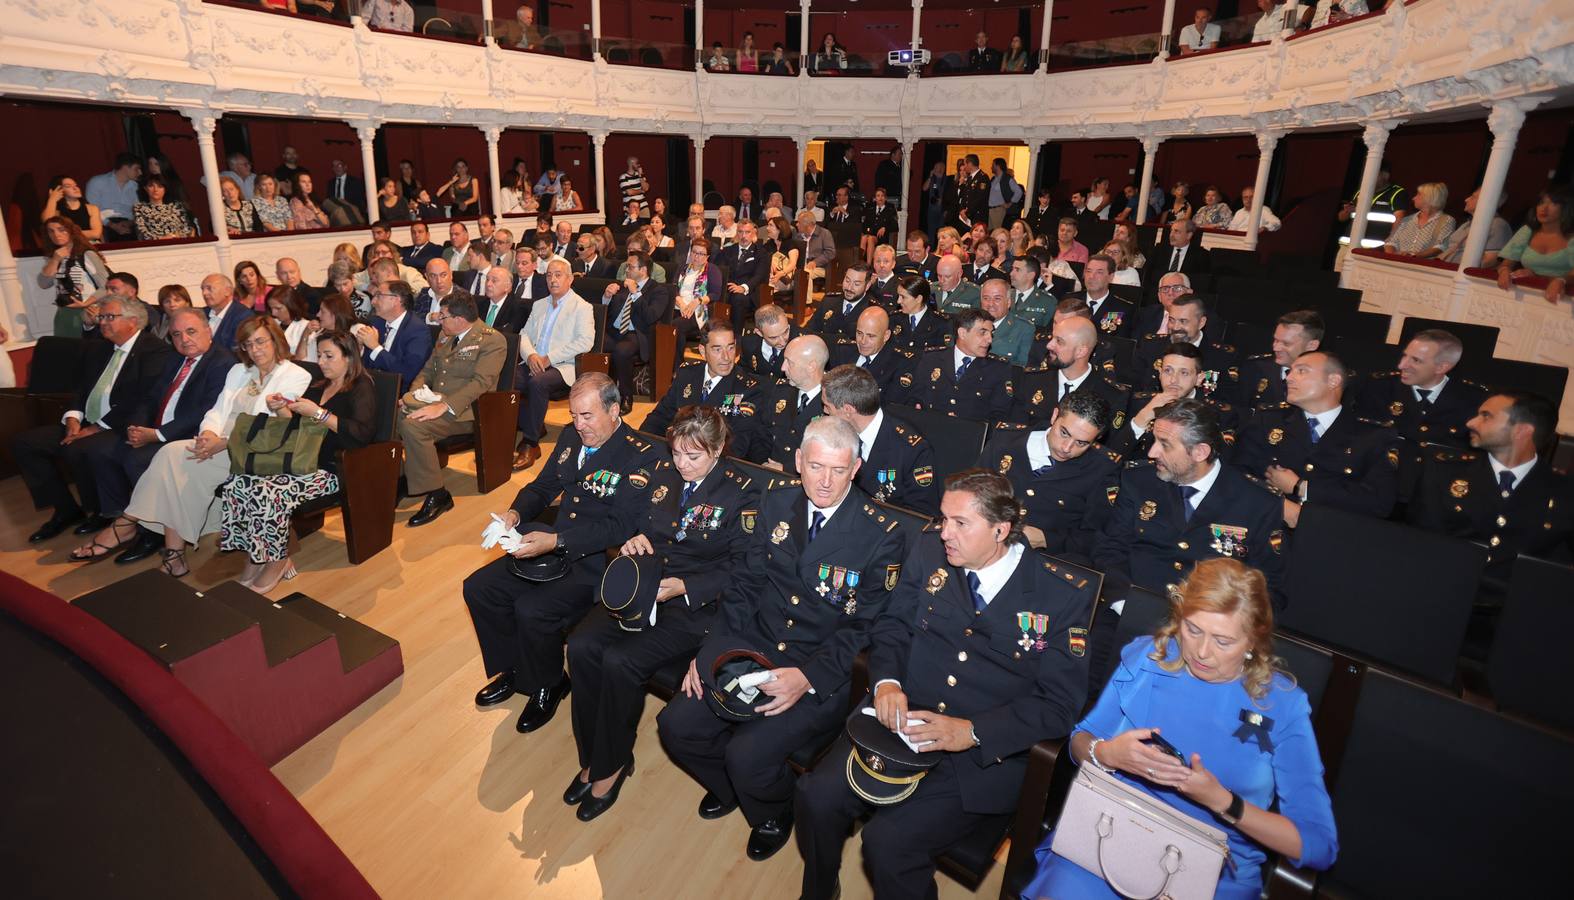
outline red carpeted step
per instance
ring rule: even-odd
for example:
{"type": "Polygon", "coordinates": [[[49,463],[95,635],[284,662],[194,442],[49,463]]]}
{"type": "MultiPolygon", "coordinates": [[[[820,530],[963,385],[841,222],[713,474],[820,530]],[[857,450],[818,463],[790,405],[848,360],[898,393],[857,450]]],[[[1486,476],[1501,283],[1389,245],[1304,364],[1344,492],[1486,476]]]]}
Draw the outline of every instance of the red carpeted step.
{"type": "Polygon", "coordinates": [[[276,667],[332,637],[331,631],[267,598],[235,582],[226,582],[205,592],[206,599],[230,608],[256,622],[261,628],[264,651],[269,667],[276,667]]]}
{"type": "Polygon", "coordinates": [[[316,626],[333,633],[337,640],[344,673],[349,673],[391,649],[399,647],[397,641],[297,591],[282,599],[279,604],[287,611],[316,626]]]}
{"type": "Polygon", "coordinates": [[[75,605],[106,624],[146,652],[170,666],[240,634],[256,623],[251,616],[212,602],[188,585],[157,570],[148,570],[92,592],[77,599],[75,605]]]}

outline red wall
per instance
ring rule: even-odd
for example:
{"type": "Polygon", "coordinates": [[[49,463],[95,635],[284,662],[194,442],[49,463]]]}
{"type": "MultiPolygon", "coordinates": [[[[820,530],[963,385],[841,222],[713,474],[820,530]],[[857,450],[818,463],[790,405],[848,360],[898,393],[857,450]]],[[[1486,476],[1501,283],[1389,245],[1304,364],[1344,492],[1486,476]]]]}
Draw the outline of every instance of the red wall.
{"type": "Polygon", "coordinates": [[[1057,202],[1067,202],[1072,190],[1087,191],[1095,177],[1110,178],[1112,192],[1140,179],[1142,160],[1141,142],[1129,140],[1071,141],[1060,144],[1061,163],[1058,183],[1054,187],[1054,197],[1057,202]]]}
{"type": "Polygon", "coordinates": [[[604,153],[607,204],[609,208],[606,212],[609,219],[619,216],[621,193],[617,181],[627,167],[627,158],[631,155],[638,157],[651,187],[646,194],[646,202],[658,196],[671,202],[671,192],[667,171],[669,162],[666,137],[651,135],[611,134],[606,142],[604,153]]]}
{"type": "Polygon", "coordinates": [[[1505,187],[1507,201],[1500,211],[1510,223],[1518,224],[1534,204],[1539,193],[1549,185],[1560,162],[1570,131],[1574,126],[1574,110],[1560,109],[1528,115],[1521,130],[1505,187]]]}
{"type": "Polygon", "coordinates": [[[1343,190],[1352,152],[1356,152],[1360,139],[1357,133],[1345,131],[1288,135],[1277,147],[1275,156],[1282,156],[1284,176],[1276,201],[1272,205],[1276,213],[1283,215],[1301,200],[1327,190],[1343,190]]]}
{"type": "MultiPolygon", "coordinates": [[[[1019,35],[1030,52],[1036,47],[1042,28],[1043,3],[1031,7],[1029,33],[1020,33],[1019,6],[994,6],[978,10],[959,10],[924,7],[920,29],[923,46],[935,54],[953,52],[963,54],[975,46],[974,37],[980,29],[988,33],[990,46],[1004,53],[1008,47],[1012,36],[1019,35]]],[[[910,34],[910,24],[906,33],[910,34]]]]}
{"type": "MultiPolygon", "coordinates": [[[[1061,0],[1056,0],[1051,25],[1051,44],[1057,45],[1069,42],[1138,34],[1159,33],[1162,29],[1164,3],[1159,0],[1061,0]]],[[[1190,11],[1196,7],[1183,2],[1176,5],[1177,31],[1179,24],[1190,21],[1190,11]]]]}
{"type": "Polygon", "coordinates": [[[862,57],[881,70],[889,50],[908,47],[911,39],[911,12],[872,10],[867,12],[825,13],[811,12],[810,53],[822,44],[826,32],[834,33],[838,41],[848,52],[862,57]]]}
{"type": "Polygon", "coordinates": [[[753,31],[756,46],[762,53],[769,50],[775,42],[781,41],[789,52],[796,54],[799,48],[799,35],[796,30],[787,32],[787,13],[779,10],[760,10],[738,11],[706,7],[704,18],[704,31],[703,40],[707,54],[711,44],[719,40],[731,56],[741,43],[744,31],[753,31]]]}
{"type": "Polygon", "coordinates": [[[411,159],[417,177],[425,187],[434,192],[451,177],[451,168],[456,159],[463,158],[468,163],[471,173],[479,182],[480,206],[483,211],[490,209],[490,180],[486,140],[478,128],[467,126],[388,125],[383,127],[385,156],[379,163],[387,168],[378,174],[396,177],[401,159],[411,159]]]}
{"type": "MultiPolygon", "coordinates": [[[[1245,135],[1200,139],[1167,140],[1160,145],[1155,164],[1154,175],[1167,192],[1176,181],[1183,180],[1192,186],[1190,196],[1194,207],[1201,204],[1204,191],[1209,183],[1217,186],[1232,209],[1239,208],[1240,187],[1254,183],[1259,157],[1259,151],[1254,137],[1245,135]]],[[[1135,176],[1111,177],[1111,191],[1119,191],[1127,182],[1138,183],[1140,168],[1135,176]]],[[[1140,156],[1135,164],[1140,167],[1140,156]]]]}

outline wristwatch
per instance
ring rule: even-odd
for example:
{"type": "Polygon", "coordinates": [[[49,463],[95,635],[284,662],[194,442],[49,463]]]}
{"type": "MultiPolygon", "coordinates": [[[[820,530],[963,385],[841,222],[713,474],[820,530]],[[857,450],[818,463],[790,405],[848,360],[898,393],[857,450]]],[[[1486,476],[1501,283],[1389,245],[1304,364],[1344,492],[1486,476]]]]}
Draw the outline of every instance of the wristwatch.
{"type": "Polygon", "coordinates": [[[970,733],[973,746],[976,747],[981,746],[981,741],[976,732],[976,726],[970,728],[970,733]]]}
{"type": "Polygon", "coordinates": [[[1216,814],[1218,818],[1226,824],[1233,826],[1237,825],[1244,812],[1244,801],[1239,795],[1230,791],[1231,801],[1225,810],[1216,814]]]}

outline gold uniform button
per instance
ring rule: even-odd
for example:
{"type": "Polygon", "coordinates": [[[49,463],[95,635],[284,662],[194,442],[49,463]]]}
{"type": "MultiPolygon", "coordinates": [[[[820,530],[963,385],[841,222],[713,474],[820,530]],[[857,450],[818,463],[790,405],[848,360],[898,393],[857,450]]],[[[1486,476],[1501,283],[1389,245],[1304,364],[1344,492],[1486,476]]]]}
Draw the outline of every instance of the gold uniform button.
{"type": "MultiPolygon", "coordinates": [[[[964,636],[973,636],[973,629],[968,628],[964,630],[964,636]]],[[[1550,523],[1548,523],[1548,527],[1550,527],[1550,523]]],[[[932,606],[931,609],[932,612],[932,606]]]]}
{"type": "Polygon", "coordinates": [[[1501,537],[1497,535],[1493,535],[1489,541],[1489,545],[1494,548],[1500,545],[1501,541],[1501,537]]]}
{"type": "Polygon", "coordinates": [[[958,660],[964,662],[968,660],[968,655],[965,650],[958,653],[958,660]]]}
{"type": "Polygon", "coordinates": [[[796,596],[792,596],[790,599],[790,603],[793,605],[799,605],[800,601],[800,598],[796,596]]]}
{"type": "Polygon", "coordinates": [[[957,678],[953,675],[948,675],[946,680],[948,685],[954,687],[957,683],[957,678]]]}
{"type": "Polygon", "coordinates": [[[786,627],[791,628],[795,625],[794,620],[790,619],[786,619],[786,627]]]}
{"type": "Polygon", "coordinates": [[[1189,549],[1189,543],[1185,541],[1180,541],[1177,545],[1179,549],[1184,550],[1189,549]]]}
{"type": "Polygon", "coordinates": [[[1181,571],[1183,568],[1182,563],[1178,561],[1173,563],[1174,570],[1181,571]]]}
{"type": "Polygon", "coordinates": [[[946,703],[943,701],[937,704],[937,712],[945,712],[946,708],[946,703]]]}
{"type": "Polygon", "coordinates": [[[779,652],[783,652],[786,650],[786,646],[785,642],[781,642],[777,644],[777,648],[779,652]]]}
{"type": "Polygon", "coordinates": [[[1314,465],[1308,462],[1305,466],[1305,471],[1310,472],[1314,470],[1314,465]]]}
{"type": "Polygon", "coordinates": [[[1502,527],[1506,526],[1506,518],[1500,515],[1496,519],[1496,524],[1498,527],[1502,527]]]}

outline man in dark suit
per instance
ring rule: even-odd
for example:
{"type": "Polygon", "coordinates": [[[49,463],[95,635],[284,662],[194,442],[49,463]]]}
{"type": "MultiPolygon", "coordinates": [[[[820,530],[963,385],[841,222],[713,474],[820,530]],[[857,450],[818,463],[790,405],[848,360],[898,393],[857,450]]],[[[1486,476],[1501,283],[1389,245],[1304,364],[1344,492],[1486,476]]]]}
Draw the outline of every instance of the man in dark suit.
{"type": "Polygon", "coordinates": [[[534,248],[522,245],[516,249],[514,271],[514,285],[510,295],[522,304],[527,318],[530,307],[535,301],[548,295],[547,281],[543,266],[534,248]]]}
{"type": "Polygon", "coordinates": [[[641,201],[637,199],[631,199],[625,205],[623,217],[617,224],[617,230],[625,234],[642,225],[648,220],[641,215],[641,201]]]}
{"type": "Polygon", "coordinates": [[[330,224],[336,227],[364,224],[369,219],[365,208],[366,196],[365,185],[362,179],[350,174],[347,165],[341,159],[333,159],[331,163],[331,175],[325,186],[325,198],[321,207],[330,217],[330,224]]]}
{"type": "Polygon", "coordinates": [[[617,265],[599,254],[596,241],[593,236],[587,233],[582,233],[577,236],[575,248],[577,254],[573,262],[573,271],[576,277],[582,275],[597,278],[615,278],[617,265]]]}
{"type": "Polygon", "coordinates": [[[746,323],[753,314],[756,294],[769,275],[770,255],[758,246],[758,228],[753,221],[740,218],[737,227],[737,242],[723,249],[717,256],[716,263],[725,272],[726,298],[731,310],[731,323],[735,334],[742,334],[746,323]]]}
{"type": "Polygon", "coordinates": [[[98,329],[104,340],[90,342],[84,347],[74,403],[58,425],[41,425],[19,433],[11,442],[15,460],[36,509],[52,508],[51,517],[28,538],[32,544],[51,539],[84,519],[84,508],[93,515],[75,533],[84,534],[104,528],[113,520],[103,517],[96,488],[95,468],[85,449],[86,441],[101,432],[123,432],[137,407],[151,391],[174,353],[170,345],[145,332],[147,308],[140,302],[111,297],[100,301],[98,329]],[[80,495],[80,503],[56,467],[64,459],[72,474],[80,495]]]}
{"type": "Polygon", "coordinates": [[[626,542],[650,501],[650,480],[664,450],[635,434],[620,418],[616,385],[603,373],[589,373],[577,378],[568,395],[574,428],[565,428],[554,455],[501,516],[506,526],[522,532],[520,548],[472,573],[464,582],[463,594],[473,621],[489,682],[476,696],[477,706],[494,706],[519,691],[529,697],[515,727],[526,734],[549,722],[571,685],[564,664],[565,636],[595,604],[595,588],[605,567],[605,551],[626,542]],[[554,580],[528,584],[511,572],[511,564],[557,555],[567,572],[554,580]],[[559,516],[551,529],[532,521],[560,497],[559,516]]]}
{"type": "Polygon", "coordinates": [[[307,284],[303,279],[298,262],[292,258],[282,257],[275,263],[276,282],[293,288],[301,294],[306,301],[310,315],[315,316],[319,310],[324,290],[307,284]]]}
{"type": "Polygon", "coordinates": [[[952,317],[954,339],[952,347],[926,352],[920,356],[912,372],[899,377],[898,384],[907,391],[904,401],[920,409],[929,409],[972,420],[998,420],[1006,418],[1011,408],[1013,388],[1011,365],[988,354],[993,335],[994,321],[988,313],[980,309],[967,308],[952,317]]]}
{"type": "Polygon", "coordinates": [[[999,50],[989,46],[989,38],[985,31],[979,30],[975,36],[975,46],[969,49],[967,59],[967,71],[978,73],[1000,73],[1002,64],[1002,56],[999,50]]]}
{"type": "Polygon", "coordinates": [[[1025,212],[1024,218],[1026,223],[1034,235],[1047,235],[1048,231],[1057,227],[1060,211],[1052,202],[1052,192],[1048,187],[1038,190],[1036,205],[1025,212]]]}
{"type": "Polygon", "coordinates": [[[637,365],[652,359],[653,327],[667,318],[671,308],[671,299],[666,285],[656,282],[650,278],[648,254],[635,250],[627,255],[624,281],[607,303],[605,344],[611,356],[611,373],[619,387],[623,414],[628,414],[632,407],[634,371],[637,365]]]}
{"type": "Polygon", "coordinates": [[[1143,273],[1142,283],[1149,292],[1156,291],[1159,277],[1168,272],[1177,271],[1185,273],[1195,281],[1195,275],[1211,272],[1211,259],[1207,250],[1201,246],[1200,241],[1194,242],[1196,227],[1190,219],[1178,219],[1167,228],[1167,240],[1157,245],[1147,253],[1147,264],[1143,273]]]}
{"type": "Polygon", "coordinates": [[[870,305],[859,315],[852,338],[839,341],[830,348],[829,366],[851,365],[866,371],[873,377],[884,401],[888,403],[897,402],[904,392],[897,384],[897,380],[904,372],[910,372],[916,358],[914,354],[891,343],[892,333],[890,317],[882,307],[870,305]]]}
{"type": "Polygon", "coordinates": [[[719,818],[740,805],[751,830],[746,853],[755,861],[767,859],[791,839],[794,776],[787,759],[800,748],[822,741],[841,727],[847,712],[847,692],[854,658],[866,643],[868,629],[900,578],[905,542],[897,520],[879,511],[853,483],[859,466],[857,433],[843,420],[825,416],[808,427],[794,466],[805,473],[805,481],[775,479],[764,495],[752,525],[754,540],[746,568],[737,572],[722,602],[723,621],[712,632],[691,667],[683,689],[658,716],[658,733],[672,757],[707,789],[698,811],[703,818],[719,818]],[[708,679],[714,659],[735,647],[749,649],[769,660],[774,678],[761,686],[760,716],[739,724],[722,720],[703,701],[702,668],[708,679]]]}
{"type": "Polygon", "coordinates": [[[737,218],[740,223],[747,221],[759,224],[763,214],[763,207],[754,200],[752,188],[744,186],[739,188],[737,200],[737,218]]]}
{"type": "Polygon", "coordinates": [[[517,333],[527,319],[529,310],[528,305],[522,304],[512,296],[513,276],[501,266],[493,266],[485,275],[485,294],[477,299],[478,313],[482,322],[495,329],[517,333]]]}
{"type": "Polygon", "coordinates": [[[1027,513],[1022,531],[1029,544],[1061,557],[1073,552],[1084,559],[1091,551],[1095,514],[1107,509],[1121,472],[1121,455],[1096,442],[1110,424],[1113,413],[1105,399],[1089,391],[1078,391],[1061,400],[1047,425],[1040,428],[1002,423],[992,435],[979,460],[979,467],[1006,476],[1027,513]]]}
{"type": "Polygon", "coordinates": [[[870,632],[869,677],[874,689],[861,705],[872,705],[882,726],[899,731],[942,760],[923,775],[912,794],[896,805],[874,805],[859,797],[849,780],[850,765],[864,761],[845,734],[797,788],[798,843],[805,860],[801,896],[818,900],[838,895],[843,846],[857,817],[871,816],[861,833],[864,859],[876,896],[922,897],[935,895],[935,859],[990,818],[1011,813],[1016,807],[1031,748],[1040,739],[1069,735],[1087,697],[1085,627],[1098,587],[1092,581],[1034,553],[1019,536],[1021,518],[1011,485],[999,475],[974,470],[950,476],[942,502],[943,524],[922,534],[907,559],[896,589],[870,632]],[[1007,649],[1012,659],[995,661],[1007,649]]]}
{"type": "Polygon", "coordinates": [[[740,362],[743,367],[760,377],[767,387],[783,377],[783,364],[785,349],[791,341],[801,334],[800,329],[781,308],[773,304],[768,304],[755,310],[755,327],[752,333],[744,335],[740,343],[740,362]]]}
{"type": "Polygon", "coordinates": [[[1472,451],[1429,448],[1422,476],[1407,511],[1410,523],[1443,534],[1487,545],[1486,589],[1500,596],[1508,583],[1514,559],[1521,554],[1569,560],[1574,543],[1574,479],[1553,469],[1551,459],[1541,451],[1555,441],[1556,409],[1546,398],[1520,391],[1496,391],[1487,397],[1467,425],[1472,451]]]}
{"type": "Polygon", "coordinates": [[[1247,416],[1263,406],[1275,406],[1285,401],[1285,383],[1290,365],[1302,354],[1319,348],[1326,331],[1321,315],[1314,310],[1296,310],[1280,316],[1274,330],[1271,353],[1249,356],[1243,363],[1235,402],[1247,416]]]}
{"type": "Polygon", "coordinates": [[[908,232],[906,243],[906,253],[895,265],[895,273],[900,276],[916,275],[928,281],[932,281],[937,277],[940,258],[930,252],[930,242],[928,236],[921,231],[915,229],[908,232]]]}
{"type": "MultiPolygon", "coordinates": [[[[173,312],[168,333],[175,352],[127,420],[126,427],[101,431],[75,444],[86,456],[95,476],[98,515],[94,523],[106,527],[126,509],[136,483],[166,443],[194,438],[206,413],[216,403],[236,357],[227,350],[213,345],[205,314],[187,306],[173,312]]],[[[140,528],[133,529],[138,539],[116,557],[127,562],[151,556],[163,545],[163,536],[140,528]]],[[[105,555],[113,549],[100,544],[86,549],[87,559],[105,555]]]]}
{"type": "Polygon", "coordinates": [[[1157,389],[1159,385],[1158,368],[1170,346],[1179,343],[1188,344],[1200,350],[1202,362],[1202,392],[1230,399],[1238,395],[1240,355],[1234,346],[1205,339],[1205,330],[1208,320],[1203,299],[1196,294],[1184,294],[1172,301],[1168,315],[1169,330],[1167,334],[1150,334],[1143,336],[1137,346],[1134,368],[1139,384],[1148,389],[1157,389]]]}
{"type": "MultiPolygon", "coordinates": [[[[959,189],[959,210],[967,210],[970,222],[987,222],[990,183],[988,177],[982,172],[979,157],[975,154],[967,154],[966,159],[966,170],[959,189]]],[[[998,57],[996,63],[998,72],[998,57]]]]}
{"type": "Polygon", "coordinates": [[[391,281],[373,286],[372,300],[375,317],[371,326],[364,325],[354,328],[352,333],[363,346],[363,364],[370,369],[399,373],[401,390],[422,371],[434,345],[434,338],[422,319],[410,313],[414,302],[413,290],[404,281],[391,281]]]}
{"type": "Polygon", "coordinates": [[[487,275],[493,267],[489,245],[481,240],[469,242],[464,257],[464,264],[457,279],[458,286],[477,297],[483,297],[486,292],[487,275]]]}
{"type": "Polygon", "coordinates": [[[445,243],[441,252],[441,256],[455,273],[466,272],[470,269],[471,264],[467,255],[472,243],[467,226],[461,222],[450,223],[450,240],[445,243]]]}
{"type": "Polygon", "coordinates": [[[1342,359],[1326,349],[1304,353],[1292,364],[1286,383],[1287,403],[1260,411],[1238,434],[1232,462],[1251,475],[1264,478],[1284,496],[1285,521],[1294,528],[1303,504],[1313,503],[1385,519],[1392,511],[1397,495],[1398,438],[1389,422],[1363,419],[1342,403],[1350,375],[1342,359]]]}
{"type": "Polygon", "coordinates": [[[939,512],[939,486],[935,479],[933,447],[920,432],[884,413],[879,387],[870,372],[852,365],[843,365],[827,371],[822,386],[824,408],[827,414],[844,420],[854,428],[860,438],[858,486],[875,499],[932,517],[939,512]]]}
{"type": "Polygon", "coordinates": [[[1023,372],[1016,390],[1010,421],[1037,426],[1048,422],[1061,399],[1074,391],[1085,390],[1104,398],[1112,410],[1111,428],[1118,431],[1125,425],[1124,413],[1130,396],[1130,387],[1109,380],[1102,370],[1092,364],[1092,356],[1098,341],[1098,334],[1090,319],[1080,315],[1069,315],[1055,322],[1051,337],[1046,345],[1043,366],[1023,372]]]}
{"type": "Polygon", "coordinates": [[[640,430],[650,434],[664,435],[682,407],[690,405],[717,407],[726,419],[733,436],[728,455],[761,462],[767,450],[760,446],[761,416],[766,386],[763,380],[737,365],[738,357],[736,335],[728,322],[714,321],[705,329],[702,347],[703,360],[684,363],[679,369],[668,390],[640,426],[640,430]]]}
{"type": "Polygon", "coordinates": [[[1068,299],[1082,299],[1088,306],[1092,319],[1101,333],[1122,337],[1130,336],[1135,323],[1135,304],[1114,295],[1108,288],[1116,266],[1111,258],[1102,254],[1095,254],[1084,265],[1083,279],[1085,290],[1068,295],[1068,299]]]}
{"type": "Polygon", "coordinates": [[[825,293],[817,310],[806,325],[808,333],[820,335],[830,345],[839,339],[851,337],[859,315],[873,304],[867,293],[867,286],[872,273],[868,264],[856,263],[845,270],[841,293],[825,293]]]}
{"type": "Polygon", "coordinates": [[[459,289],[454,282],[454,274],[446,260],[440,257],[427,262],[423,273],[427,281],[427,287],[421,289],[416,296],[414,311],[429,325],[437,324],[442,302],[459,289]]]}
{"type": "Polygon", "coordinates": [[[207,313],[214,344],[232,352],[236,352],[236,334],[241,323],[255,315],[254,311],[241,304],[233,303],[234,283],[227,277],[220,274],[209,274],[201,283],[200,290],[207,313]]]}
{"type": "Polygon", "coordinates": [[[761,421],[768,447],[765,464],[791,475],[796,473],[794,467],[804,430],[810,422],[824,413],[821,389],[829,350],[821,337],[806,334],[793,339],[783,351],[783,379],[767,389],[761,421]]]}
{"type": "Polygon", "coordinates": [[[410,244],[401,250],[400,254],[404,264],[422,272],[429,260],[441,257],[443,248],[431,242],[428,227],[424,222],[417,221],[410,224],[409,229],[410,244]]]}

